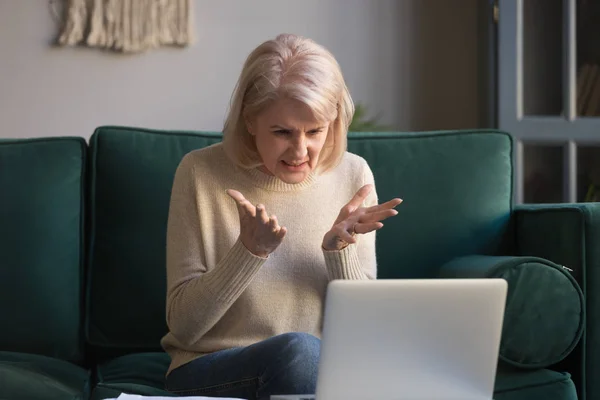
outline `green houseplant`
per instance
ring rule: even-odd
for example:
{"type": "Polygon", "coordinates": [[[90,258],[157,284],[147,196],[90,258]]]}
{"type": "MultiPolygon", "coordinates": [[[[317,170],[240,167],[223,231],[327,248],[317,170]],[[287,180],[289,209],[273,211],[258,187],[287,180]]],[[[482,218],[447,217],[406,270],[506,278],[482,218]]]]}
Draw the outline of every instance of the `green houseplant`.
{"type": "Polygon", "coordinates": [[[379,117],[373,117],[369,118],[367,110],[365,106],[361,104],[355,104],[355,112],[351,123],[349,127],[349,132],[370,132],[389,131],[393,130],[390,127],[379,123],[378,121],[379,117]]]}

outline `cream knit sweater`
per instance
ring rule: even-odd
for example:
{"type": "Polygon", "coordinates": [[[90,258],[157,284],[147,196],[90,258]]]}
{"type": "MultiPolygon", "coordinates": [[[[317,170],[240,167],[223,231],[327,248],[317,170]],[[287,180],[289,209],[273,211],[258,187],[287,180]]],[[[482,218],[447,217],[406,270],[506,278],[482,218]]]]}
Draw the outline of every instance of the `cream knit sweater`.
{"type": "MultiPolygon", "coordinates": [[[[324,251],[321,246],[323,237],[333,224],[340,210],[364,184],[375,182],[365,159],[347,152],[338,167],[322,175],[313,174],[299,184],[287,184],[275,177],[267,175],[255,169],[245,171],[228,160],[220,143],[190,153],[184,157],[176,172],[172,192],[167,234],[167,322],[169,331],[162,341],[162,346],[172,359],[170,371],[204,354],[233,347],[246,346],[279,334],[290,332],[305,332],[320,337],[325,294],[328,281],[335,279],[376,279],[375,234],[358,235],[358,242],[340,251],[324,251]],[[276,215],[280,224],[289,230],[282,244],[267,258],[256,257],[239,240],[239,217],[235,202],[225,193],[229,188],[238,190],[253,204],[263,203],[269,215],[276,215]]],[[[377,204],[377,195],[374,189],[366,202],[366,206],[377,204]]]]}

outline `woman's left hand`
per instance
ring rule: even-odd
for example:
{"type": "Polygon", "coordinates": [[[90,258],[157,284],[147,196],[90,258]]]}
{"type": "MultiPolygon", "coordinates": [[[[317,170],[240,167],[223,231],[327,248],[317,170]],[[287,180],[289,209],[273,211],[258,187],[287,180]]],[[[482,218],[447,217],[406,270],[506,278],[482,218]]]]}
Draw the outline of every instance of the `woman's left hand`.
{"type": "Polygon", "coordinates": [[[394,208],[402,202],[402,199],[396,198],[385,203],[369,207],[363,207],[361,206],[369,194],[373,189],[373,185],[368,184],[362,187],[355,195],[341,210],[332,228],[324,235],[322,246],[327,251],[341,250],[350,244],[356,243],[355,234],[363,234],[378,230],[383,227],[382,221],[398,214],[394,208]]]}

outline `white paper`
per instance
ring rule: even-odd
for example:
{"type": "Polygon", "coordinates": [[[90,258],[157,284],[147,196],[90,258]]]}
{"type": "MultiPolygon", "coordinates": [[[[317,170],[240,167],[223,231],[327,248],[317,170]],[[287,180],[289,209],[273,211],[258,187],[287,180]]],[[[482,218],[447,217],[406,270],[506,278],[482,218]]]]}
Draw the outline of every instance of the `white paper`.
{"type": "MultiPolygon", "coordinates": [[[[175,397],[153,396],[147,396],[128,394],[122,394],[116,399],[112,399],[113,400],[141,400],[145,399],[154,400],[173,400],[175,397]]],[[[218,398],[214,397],[194,396],[180,396],[176,398],[191,400],[212,400],[216,399],[221,400],[243,400],[245,399],[233,398],[218,398]]],[[[111,399],[107,399],[107,400],[111,400],[111,399]]]]}

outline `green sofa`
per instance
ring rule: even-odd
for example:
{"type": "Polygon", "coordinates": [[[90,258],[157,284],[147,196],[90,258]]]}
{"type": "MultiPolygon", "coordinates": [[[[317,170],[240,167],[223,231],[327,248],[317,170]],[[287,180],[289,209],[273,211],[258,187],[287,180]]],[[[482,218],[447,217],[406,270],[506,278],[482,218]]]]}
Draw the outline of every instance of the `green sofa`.
{"type": "MultiPolygon", "coordinates": [[[[159,341],[167,329],[165,321],[165,232],[171,184],[176,167],[185,153],[222,140],[219,133],[173,132],[111,126],[98,128],[89,141],[76,137],[0,140],[0,399],[106,399],[124,392],[151,395],[166,395],[163,388],[169,357],[161,351],[159,341]]],[[[373,170],[381,200],[398,196],[404,199],[398,214],[378,235],[379,278],[501,277],[510,282],[495,391],[495,400],[599,398],[600,387],[590,379],[600,369],[600,337],[595,319],[585,318],[586,305],[590,315],[600,306],[593,291],[600,265],[598,238],[600,231],[600,205],[594,204],[512,206],[512,139],[507,133],[489,130],[407,133],[351,133],[348,150],[366,158],[373,170]]]]}

